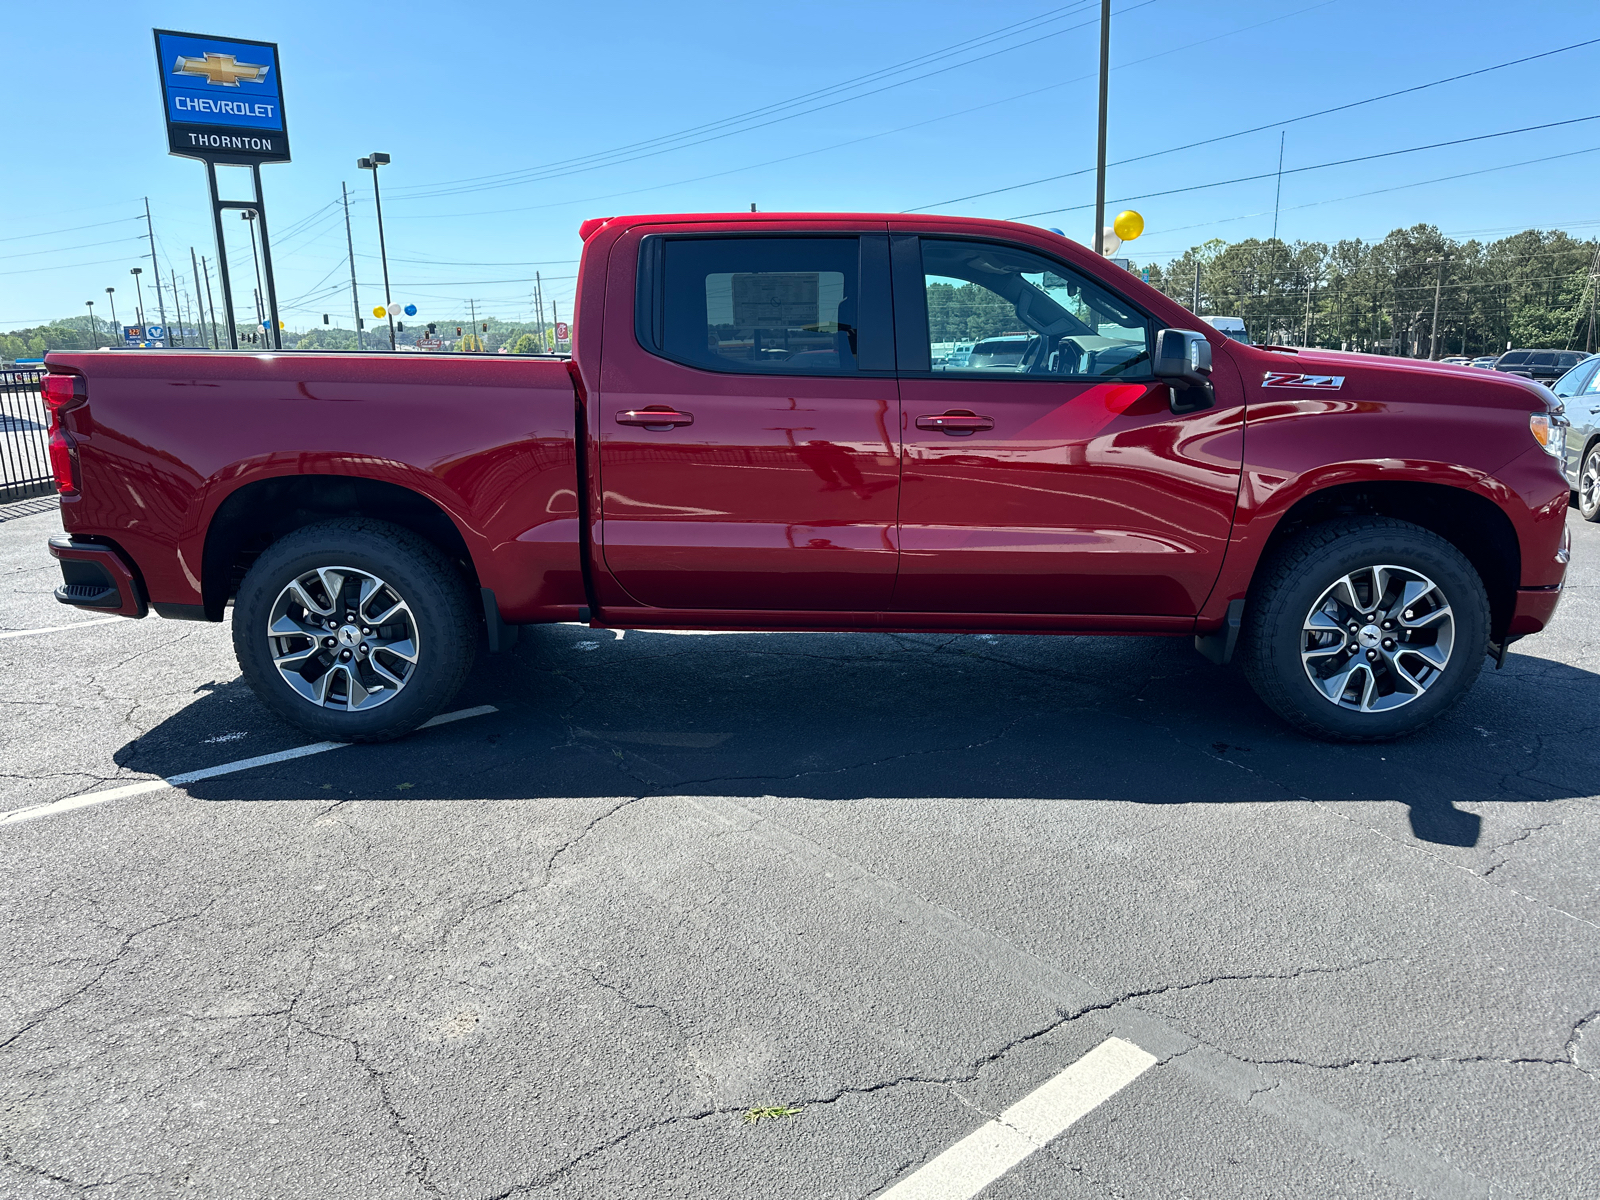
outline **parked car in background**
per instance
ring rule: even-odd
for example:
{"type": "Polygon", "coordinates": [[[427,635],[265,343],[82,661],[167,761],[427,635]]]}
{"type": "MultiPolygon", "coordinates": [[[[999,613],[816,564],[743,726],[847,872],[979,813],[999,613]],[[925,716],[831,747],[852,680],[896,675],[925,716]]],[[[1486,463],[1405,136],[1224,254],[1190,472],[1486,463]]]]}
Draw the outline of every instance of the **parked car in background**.
{"type": "Polygon", "coordinates": [[[1576,496],[1579,513],[1590,522],[1600,521],[1600,353],[1586,358],[1554,383],[1551,390],[1563,405],[1569,424],[1566,430],[1563,469],[1576,496]]]}
{"type": "Polygon", "coordinates": [[[1031,334],[1008,334],[981,340],[973,346],[965,366],[969,370],[994,370],[1015,369],[1020,366],[1031,339],[1031,334]]]}
{"type": "Polygon", "coordinates": [[[1493,369],[1499,361],[1499,355],[1490,355],[1473,358],[1470,363],[1471,366],[1484,369],[1493,369]]]}
{"type": "Polygon", "coordinates": [[[1207,316],[1200,318],[1231,340],[1247,345],[1253,344],[1247,332],[1244,320],[1238,317],[1226,316],[1207,316]]]}
{"type": "Polygon", "coordinates": [[[1586,357],[1583,351],[1551,350],[1527,350],[1513,349],[1501,356],[1495,366],[1495,370],[1525,377],[1547,384],[1558,380],[1586,357]]]}
{"type": "Polygon", "coordinates": [[[1440,362],[1445,365],[1471,365],[1472,361],[1470,358],[1459,356],[1452,356],[1441,359],[1440,362]]]}

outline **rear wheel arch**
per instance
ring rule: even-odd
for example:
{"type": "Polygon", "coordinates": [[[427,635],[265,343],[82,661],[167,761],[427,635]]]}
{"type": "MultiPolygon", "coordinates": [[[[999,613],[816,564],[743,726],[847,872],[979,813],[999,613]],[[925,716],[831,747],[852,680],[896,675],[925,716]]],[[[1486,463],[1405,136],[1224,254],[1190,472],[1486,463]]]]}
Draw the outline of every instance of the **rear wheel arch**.
{"type": "Polygon", "coordinates": [[[1521,547],[1511,520],[1492,500],[1458,487],[1428,482],[1394,481],[1335,485],[1303,496],[1279,519],[1258,560],[1252,589],[1259,580],[1262,566],[1271,562],[1281,546],[1304,530],[1337,519],[1360,516],[1388,517],[1420,526],[1452,543],[1469,561],[1484,584],[1491,606],[1491,637],[1498,643],[1504,636],[1513,614],[1521,575],[1521,547]]]}
{"type": "Polygon", "coordinates": [[[455,567],[475,596],[479,585],[473,559],[461,531],[442,507],[421,492],[392,483],[358,476],[322,475],[285,475],[255,481],[238,488],[221,502],[208,525],[202,559],[202,593],[207,620],[220,621],[250,566],[265,548],[300,528],[338,518],[373,518],[407,529],[438,549],[455,567]]]}

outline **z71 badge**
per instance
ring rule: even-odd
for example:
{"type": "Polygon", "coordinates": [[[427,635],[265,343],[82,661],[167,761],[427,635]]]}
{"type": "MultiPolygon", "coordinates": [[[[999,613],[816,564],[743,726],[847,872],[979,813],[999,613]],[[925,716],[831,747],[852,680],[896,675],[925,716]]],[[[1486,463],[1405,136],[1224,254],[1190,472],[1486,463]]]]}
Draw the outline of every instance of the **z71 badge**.
{"type": "Polygon", "coordinates": [[[1344,376],[1315,375],[1277,372],[1266,372],[1262,387],[1305,388],[1327,390],[1339,390],[1344,382],[1344,376]]]}

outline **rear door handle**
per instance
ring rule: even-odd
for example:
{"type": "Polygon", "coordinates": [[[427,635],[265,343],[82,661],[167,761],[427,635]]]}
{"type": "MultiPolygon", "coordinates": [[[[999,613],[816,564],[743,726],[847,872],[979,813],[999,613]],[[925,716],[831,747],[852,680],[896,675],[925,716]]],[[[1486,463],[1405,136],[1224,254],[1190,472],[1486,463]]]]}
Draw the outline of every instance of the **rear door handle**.
{"type": "Polygon", "coordinates": [[[670,430],[678,426],[692,425],[694,418],[690,413],[663,408],[650,408],[642,410],[624,410],[616,413],[616,422],[621,425],[642,427],[647,430],[656,431],[670,430]]]}
{"type": "Polygon", "coordinates": [[[995,421],[990,417],[976,415],[969,411],[954,410],[946,413],[923,415],[916,418],[916,428],[923,430],[938,430],[953,436],[966,436],[978,431],[993,430],[995,421]]]}

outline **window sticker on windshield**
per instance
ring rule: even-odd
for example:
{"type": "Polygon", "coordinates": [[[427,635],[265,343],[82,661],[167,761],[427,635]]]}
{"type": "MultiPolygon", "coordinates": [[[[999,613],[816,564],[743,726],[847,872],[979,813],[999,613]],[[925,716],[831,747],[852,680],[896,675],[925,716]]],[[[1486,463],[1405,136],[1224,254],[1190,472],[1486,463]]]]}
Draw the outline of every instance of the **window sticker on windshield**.
{"type": "Polygon", "coordinates": [[[1276,372],[1266,372],[1262,387],[1308,388],[1326,390],[1336,390],[1341,389],[1345,376],[1316,375],[1276,372]]]}

